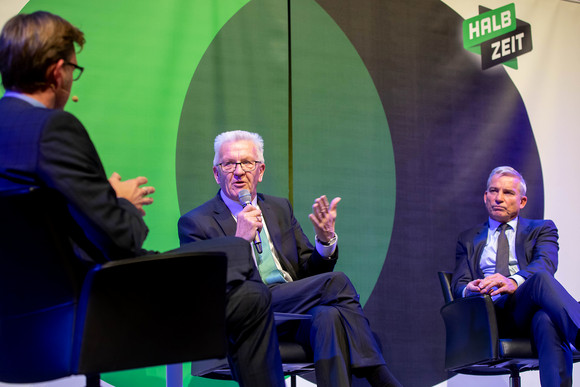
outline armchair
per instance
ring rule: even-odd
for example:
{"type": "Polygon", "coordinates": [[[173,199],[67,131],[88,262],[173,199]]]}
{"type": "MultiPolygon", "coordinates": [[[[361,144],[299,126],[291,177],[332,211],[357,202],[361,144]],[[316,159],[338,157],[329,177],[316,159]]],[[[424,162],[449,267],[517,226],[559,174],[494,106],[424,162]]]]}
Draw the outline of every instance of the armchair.
{"type": "MultiPolygon", "coordinates": [[[[539,366],[537,354],[529,338],[500,337],[497,324],[495,309],[490,296],[474,296],[454,300],[451,288],[451,281],[452,273],[446,272],[438,272],[440,283],[445,301],[445,305],[440,310],[446,329],[446,343],[445,368],[449,371],[465,374],[476,375],[510,375],[510,386],[517,387],[521,385],[520,373],[529,370],[537,370],[539,366]]],[[[573,354],[574,362],[580,361],[580,352],[573,348],[573,354]]]]}

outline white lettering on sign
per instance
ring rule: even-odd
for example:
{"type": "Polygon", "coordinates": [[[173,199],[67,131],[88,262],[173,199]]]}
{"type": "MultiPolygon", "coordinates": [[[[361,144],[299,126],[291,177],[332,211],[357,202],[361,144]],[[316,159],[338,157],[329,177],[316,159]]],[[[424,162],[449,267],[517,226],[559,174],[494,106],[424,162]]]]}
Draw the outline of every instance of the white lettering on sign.
{"type": "Polygon", "coordinates": [[[524,33],[522,32],[518,34],[498,41],[491,44],[493,51],[491,59],[496,60],[511,54],[523,50],[523,45],[522,41],[524,37],[524,33]]]}
{"type": "Polygon", "coordinates": [[[499,22],[497,19],[497,15],[493,15],[471,23],[469,23],[469,36],[470,40],[484,36],[491,33],[510,26],[511,22],[511,14],[510,10],[506,10],[500,14],[499,22]]]}

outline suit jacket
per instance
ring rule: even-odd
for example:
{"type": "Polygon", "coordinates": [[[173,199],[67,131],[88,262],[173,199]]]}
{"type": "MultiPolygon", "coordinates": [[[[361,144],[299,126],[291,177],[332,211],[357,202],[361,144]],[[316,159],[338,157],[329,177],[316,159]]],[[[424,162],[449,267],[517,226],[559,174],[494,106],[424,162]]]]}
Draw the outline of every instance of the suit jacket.
{"type": "Polygon", "coordinates": [[[73,221],[71,234],[74,235],[77,255],[86,260],[119,259],[143,254],[142,246],[148,230],[138,210],[127,200],[118,198],[108,180],[97,152],[85,129],[78,119],[65,111],[35,107],[25,101],[11,97],[0,98],[0,192],[38,187],[51,189],[60,193],[66,202],[73,221]]]}
{"type": "MultiPolygon", "coordinates": [[[[544,271],[554,275],[557,269],[558,261],[558,232],[554,223],[550,220],[532,220],[519,217],[518,222],[515,241],[516,245],[515,249],[520,270],[516,273],[526,279],[536,272],[544,271]]],[[[456,264],[452,279],[452,286],[454,297],[458,298],[462,297],[463,290],[469,282],[476,279],[483,278],[483,273],[480,267],[480,259],[487,240],[489,224],[485,223],[465,231],[459,235],[456,250],[456,264]]]]}
{"type": "MultiPolygon", "coordinates": [[[[266,195],[258,193],[258,203],[267,226],[272,242],[280,260],[282,266],[291,276],[295,280],[322,273],[332,271],[335,265],[338,254],[338,248],[330,259],[324,259],[312,246],[293,214],[292,207],[287,199],[266,195]]],[[[178,226],[180,244],[196,241],[235,235],[237,225],[229,209],[223,201],[218,190],[217,196],[185,214],[179,219],[178,226]]]]}

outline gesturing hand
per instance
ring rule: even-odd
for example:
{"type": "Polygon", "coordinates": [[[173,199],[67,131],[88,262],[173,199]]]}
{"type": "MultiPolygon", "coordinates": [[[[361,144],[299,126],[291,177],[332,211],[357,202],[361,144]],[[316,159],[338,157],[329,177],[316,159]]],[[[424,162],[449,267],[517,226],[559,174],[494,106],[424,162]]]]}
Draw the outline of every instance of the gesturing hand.
{"type": "Polygon", "coordinates": [[[155,188],[151,186],[140,187],[148,182],[147,178],[142,176],[124,181],[121,181],[121,176],[115,171],[108,180],[115,191],[117,196],[126,199],[132,203],[141,213],[144,217],[145,213],[143,206],[153,204],[153,198],[147,196],[155,192],[155,188]]]}
{"type": "Polygon", "coordinates": [[[312,207],[313,211],[309,216],[309,218],[313,224],[316,236],[320,242],[325,243],[329,242],[335,236],[335,222],[337,215],[337,205],[341,199],[340,197],[335,197],[329,205],[328,198],[324,195],[316,199],[312,207]]]}

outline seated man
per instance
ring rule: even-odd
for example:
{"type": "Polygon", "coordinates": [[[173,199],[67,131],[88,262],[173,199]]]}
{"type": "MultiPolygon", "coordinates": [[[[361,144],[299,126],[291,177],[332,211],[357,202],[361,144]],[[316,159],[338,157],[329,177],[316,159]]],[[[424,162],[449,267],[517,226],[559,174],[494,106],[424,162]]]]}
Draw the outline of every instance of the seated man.
{"type": "Polygon", "coordinates": [[[359,302],[359,297],[349,279],[342,273],[332,272],[338,257],[337,238],[334,229],[337,212],[336,208],[340,198],[335,198],[330,204],[325,196],[316,199],[310,217],[315,229],[316,248],[312,246],[294,216],[290,203],[285,199],[257,193],[257,184],[262,181],[265,169],[262,138],[258,134],[241,131],[224,132],[216,137],[214,147],[213,173],[220,190],[214,198],[180,217],[178,225],[181,244],[227,236],[238,236],[253,244],[256,262],[263,281],[268,285],[272,295],[272,309],[276,312],[305,313],[312,315],[312,321],[302,322],[295,339],[313,352],[318,386],[347,386],[351,384],[351,373],[368,379],[372,386],[400,386],[398,382],[390,373],[359,302]]]}
{"type": "MultiPolygon", "coordinates": [[[[61,17],[45,12],[17,15],[7,22],[0,36],[0,72],[6,93],[0,101],[0,192],[27,188],[33,186],[51,189],[62,195],[76,224],[70,227],[80,228],[91,243],[76,243],[75,252],[87,265],[87,270],[96,262],[139,256],[149,253],[141,247],[149,231],[143,220],[143,207],[153,201],[148,195],[154,192],[154,187],[140,187],[148,181],[144,177],[123,181],[116,172],[108,180],[96,150],[86,130],[77,118],[63,111],[69,97],[73,82],[79,79],[83,68],[77,64],[75,44],[82,48],[85,42],[84,33],[61,17]]],[[[232,238],[220,243],[219,249],[228,255],[228,279],[226,301],[226,324],[230,359],[233,364],[234,376],[242,386],[284,386],[282,370],[270,304],[270,294],[260,278],[249,255],[237,253],[240,241],[244,247],[245,241],[232,238]]],[[[203,251],[211,246],[199,244],[182,247],[184,251],[203,251]]]]}
{"type": "Polygon", "coordinates": [[[518,333],[530,331],[539,356],[541,386],[572,386],[572,359],[570,343],[579,348],[580,306],[554,277],[558,262],[558,231],[551,220],[532,220],[519,217],[519,212],[527,204],[526,184],[520,173],[511,167],[504,166],[493,169],[488,179],[484,199],[489,216],[489,221],[461,233],[458,239],[456,254],[456,264],[452,280],[452,287],[455,298],[464,297],[476,294],[488,294],[492,297],[497,313],[500,332],[518,333]]]}

